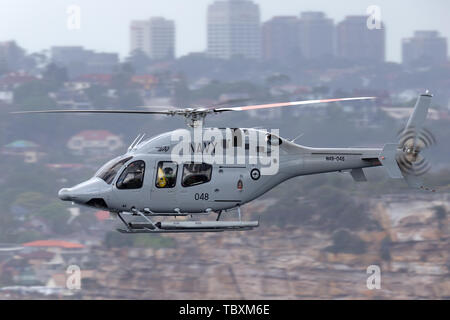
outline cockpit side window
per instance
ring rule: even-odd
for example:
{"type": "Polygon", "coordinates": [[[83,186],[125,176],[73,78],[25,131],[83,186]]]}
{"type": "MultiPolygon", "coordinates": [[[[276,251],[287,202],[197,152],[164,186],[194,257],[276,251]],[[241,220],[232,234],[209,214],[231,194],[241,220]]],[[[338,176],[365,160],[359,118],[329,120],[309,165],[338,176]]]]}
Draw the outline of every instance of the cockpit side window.
{"type": "Polygon", "coordinates": [[[97,175],[97,177],[101,178],[103,180],[108,184],[111,184],[121,167],[133,157],[128,157],[121,160],[110,165],[104,165],[106,166],[102,169],[100,171],[97,175]]]}
{"type": "Polygon", "coordinates": [[[157,188],[171,188],[175,187],[176,183],[178,165],[174,162],[168,161],[160,161],[157,168],[156,183],[155,183],[157,188]]]}
{"type": "Polygon", "coordinates": [[[118,189],[140,189],[143,185],[145,170],[145,161],[139,160],[131,163],[126,167],[122,173],[117,181],[116,185],[118,189]]]}
{"type": "Polygon", "coordinates": [[[184,187],[188,187],[197,185],[209,182],[211,179],[212,169],[212,165],[204,163],[189,163],[184,165],[183,169],[182,186],[184,187]]]}

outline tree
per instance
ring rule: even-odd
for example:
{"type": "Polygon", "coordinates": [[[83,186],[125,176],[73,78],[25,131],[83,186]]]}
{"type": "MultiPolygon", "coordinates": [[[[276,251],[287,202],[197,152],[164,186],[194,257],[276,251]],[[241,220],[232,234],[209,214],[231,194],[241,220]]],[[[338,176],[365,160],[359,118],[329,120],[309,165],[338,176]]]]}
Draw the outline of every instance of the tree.
{"type": "Polygon", "coordinates": [[[54,201],[40,208],[38,215],[45,220],[45,221],[54,233],[61,235],[67,234],[72,232],[73,230],[72,226],[67,223],[70,217],[70,213],[67,209],[66,205],[65,205],[60,201],[54,201]]]}
{"type": "Polygon", "coordinates": [[[39,69],[45,69],[45,68],[49,63],[49,58],[47,54],[47,50],[43,50],[43,51],[30,54],[29,57],[30,58],[34,61],[34,66],[39,69]]]}
{"type": "Polygon", "coordinates": [[[174,94],[174,105],[178,107],[182,107],[189,106],[191,102],[191,92],[188,87],[187,83],[184,77],[180,77],[178,81],[175,83],[174,94]]]}
{"type": "Polygon", "coordinates": [[[50,88],[54,89],[54,90],[59,88],[68,80],[68,76],[67,69],[64,67],[60,67],[55,64],[52,63],[48,65],[43,73],[43,80],[47,82],[49,84],[50,88]]]}
{"type": "Polygon", "coordinates": [[[32,211],[36,211],[44,205],[45,205],[47,200],[43,194],[38,192],[24,192],[18,195],[13,203],[15,205],[21,206],[32,211]]]}
{"type": "Polygon", "coordinates": [[[123,91],[130,88],[131,86],[131,81],[132,77],[135,73],[135,69],[133,67],[130,63],[123,63],[118,66],[116,71],[113,75],[112,82],[112,87],[118,91],[119,92],[123,91]]]}
{"type": "Polygon", "coordinates": [[[131,52],[129,57],[126,58],[126,63],[130,64],[134,69],[137,73],[144,73],[147,69],[152,63],[151,59],[150,59],[146,53],[139,49],[137,49],[132,52],[131,52]]]}
{"type": "Polygon", "coordinates": [[[126,107],[124,108],[142,106],[143,102],[139,94],[135,91],[128,90],[130,91],[120,92],[119,93],[119,103],[120,107],[126,107]]]}
{"type": "Polygon", "coordinates": [[[21,69],[23,66],[24,61],[25,57],[25,50],[17,45],[15,41],[10,41],[12,42],[7,43],[7,47],[5,49],[5,53],[4,53],[7,71],[15,71],[21,69]]]}
{"type": "Polygon", "coordinates": [[[53,99],[49,97],[49,93],[52,91],[54,83],[52,85],[50,82],[42,80],[37,80],[23,84],[14,90],[14,103],[21,108],[27,110],[32,110],[36,108],[45,108],[52,107],[57,105],[53,99]]]}
{"type": "Polygon", "coordinates": [[[111,100],[107,95],[107,90],[108,89],[103,86],[96,85],[92,85],[84,91],[93,105],[97,107],[101,107],[110,105],[111,104],[110,100],[111,100]]]}
{"type": "Polygon", "coordinates": [[[266,78],[266,83],[270,86],[283,85],[288,84],[291,80],[289,76],[284,74],[282,74],[276,73],[278,74],[274,74],[266,78]]]}

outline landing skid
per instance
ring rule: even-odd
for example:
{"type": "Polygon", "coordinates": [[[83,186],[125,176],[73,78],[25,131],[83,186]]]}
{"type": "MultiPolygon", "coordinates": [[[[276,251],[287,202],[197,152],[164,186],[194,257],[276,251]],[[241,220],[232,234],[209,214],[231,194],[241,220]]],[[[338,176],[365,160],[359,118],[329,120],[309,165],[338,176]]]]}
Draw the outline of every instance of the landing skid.
{"type": "MultiPolygon", "coordinates": [[[[127,228],[125,229],[118,229],[116,230],[122,233],[177,233],[200,232],[212,232],[235,231],[244,231],[251,230],[259,226],[259,221],[240,221],[219,221],[218,219],[215,221],[163,221],[154,223],[150,218],[151,214],[145,214],[135,209],[132,214],[139,215],[146,221],[142,222],[127,222],[118,212],[118,216],[127,228]]],[[[241,218],[240,213],[239,209],[239,218],[241,218]]]]}
{"type": "Polygon", "coordinates": [[[158,229],[160,230],[144,229],[130,229],[132,230],[116,228],[118,229],[115,229],[119,232],[127,234],[154,233],[191,233],[210,232],[214,232],[235,231],[246,231],[254,229],[252,228],[254,227],[249,228],[229,229],[194,229],[190,230],[186,229],[182,230],[164,230],[158,229]]]}

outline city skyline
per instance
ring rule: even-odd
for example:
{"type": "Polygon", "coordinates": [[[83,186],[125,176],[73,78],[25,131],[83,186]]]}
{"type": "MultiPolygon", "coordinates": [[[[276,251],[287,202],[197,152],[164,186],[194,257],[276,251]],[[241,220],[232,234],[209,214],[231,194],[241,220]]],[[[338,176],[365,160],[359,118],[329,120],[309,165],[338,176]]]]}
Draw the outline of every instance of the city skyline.
{"type": "MultiPolygon", "coordinates": [[[[150,0],[144,4],[134,0],[116,4],[112,6],[103,0],[92,3],[85,0],[80,0],[76,3],[81,9],[81,30],[70,30],[66,28],[67,17],[66,8],[74,2],[63,0],[56,4],[48,2],[36,6],[29,0],[18,0],[4,5],[0,13],[0,41],[14,40],[29,52],[33,52],[48,49],[52,46],[79,45],[99,52],[118,52],[123,59],[129,53],[129,25],[132,20],[148,19],[152,16],[162,16],[170,20],[175,20],[177,32],[176,45],[177,49],[176,56],[180,57],[191,52],[205,51],[207,47],[207,27],[206,18],[207,6],[215,1],[209,0],[200,0],[188,4],[178,0],[169,0],[165,4],[150,0]],[[42,17],[46,17],[45,24],[41,22],[42,17]],[[99,19],[98,12],[104,12],[99,19]],[[103,36],[107,33],[115,36],[103,36]],[[39,37],[36,33],[44,35],[39,37]]],[[[411,37],[418,30],[438,30],[441,36],[450,38],[450,22],[444,19],[447,6],[450,10],[450,5],[447,1],[437,0],[430,3],[399,1],[394,4],[384,0],[377,2],[381,9],[382,19],[386,26],[386,61],[401,62],[401,53],[402,39],[411,37]],[[404,18],[403,9],[408,11],[408,18],[404,18]]],[[[261,24],[275,16],[284,15],[299,16],[302,11],[322,11],[337,24],[349,15],[364,15],[368,6],[373,4],[367,1],[346,0],[347,5],[337,5],[324,0],[314,1],[305,0],[300,4],[296,1],[285,0],[281,3],[275,4],[267,0],[255,0],[261,11],[261,24]]]]}

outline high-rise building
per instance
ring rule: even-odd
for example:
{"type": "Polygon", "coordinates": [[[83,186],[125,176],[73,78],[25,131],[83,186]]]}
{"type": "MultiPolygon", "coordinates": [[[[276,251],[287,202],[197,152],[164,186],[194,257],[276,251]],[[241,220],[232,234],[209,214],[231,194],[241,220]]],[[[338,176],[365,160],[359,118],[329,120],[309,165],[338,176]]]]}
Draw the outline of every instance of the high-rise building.
{"type": "Polygon", "coordinates": [[[155,60],[172,59],[175,57],[175,25],[174,21],[159,17],[153,17],[148,20],[142,21],[132,21],[130,27],[130,53],[136,50],[140,50],[149,56],[148,57],[155,60]]]}
{"type": "Polygon", "coordinates": [[[334,23],[332,19],[327,18],[323,12],[302,12],[300,16],[299,27],[299,41],[303,57],[307,59],[317,59],[327,57],[332,57],[334,54],[334,23]]]}
{"type": "Polygon", "coordinates": [[[300,56],[299,33],[299,21],[297,17],[293,16],[277,16],[266,22],[262,26],[262,52],[264,60],[281,61],[296,59],[300,56]]]}
{"type": "Polygon", "coordinates": [[[239,55],[247,58],[260,59],[261,53],[260,11],[258,5],[249,0],[217,0],[208,7],[207,20],[207,52],[209,56],[224,59],[228,59],[234,56],[239,55]]]}
{"type": "Polygon", "coordinates": [[[370,63],[377,62],[385,62],[385,28],[383,23],[380,29],[369,29],[367,23],[368,16],[347,16],[346,19],[339,23],[336,28],[337,36],[337,55],[342,58],[358,62],[366,62],[370,63]]]}
{"type": "Polygon", "coordinates": [[[447,38],[441,37],[437,31],[416,31],[412,38],[403,39],[402,44],[402,62],[407,65],[415,64],[426,65],[433,65],[445,63],[448,61],[447,44],[447,38]]]}

